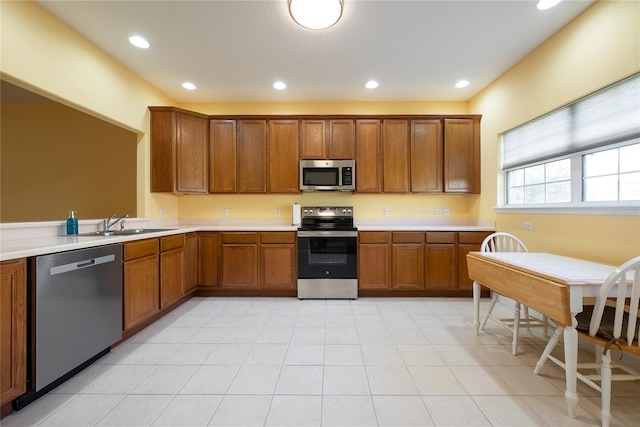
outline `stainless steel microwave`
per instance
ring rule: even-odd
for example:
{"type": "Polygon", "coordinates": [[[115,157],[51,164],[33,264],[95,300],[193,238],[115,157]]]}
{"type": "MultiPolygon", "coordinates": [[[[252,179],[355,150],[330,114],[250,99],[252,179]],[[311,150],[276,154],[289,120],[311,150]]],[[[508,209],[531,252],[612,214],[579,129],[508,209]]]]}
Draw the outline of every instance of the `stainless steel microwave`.
{"type": "Polygon", "coordinates": [[[340,191],[351,192],[355,191],[355,160],[300,160],[300,190],[304,192],[323,191],[340,191]]]}

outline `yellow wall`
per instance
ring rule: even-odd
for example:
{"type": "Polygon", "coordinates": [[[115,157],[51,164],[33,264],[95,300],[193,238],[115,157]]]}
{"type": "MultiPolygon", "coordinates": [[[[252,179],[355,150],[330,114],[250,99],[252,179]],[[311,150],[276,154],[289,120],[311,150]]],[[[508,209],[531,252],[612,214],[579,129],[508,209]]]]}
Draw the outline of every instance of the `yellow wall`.
{"type": "Polygon", "coordinates": [[[149,105],[173,105],[172,100],[126,68],[32,1],[2,1],[0,13],[0,46],[1,56],[0,67],[2,79],[136,133],[138,138],[137,147],[137,211],[140,216],[157,216],[160,208],[164,208],[166,216],[178,218],[178,198],[171,195],[149,195],[149,105]]]}
{"type": "MultiPolygon", "coordinates": [[[[640,70],[640,1],[598,1],[503,75],[470,102],[470,113],[483,114],[482,127],[482,197],[478,198],[472,212],[480,218],[490,218],[494,216],[492,208],[501,202],[501,176],[495,172],[499,169],[499,138],[501,133],[527,121],[546,113],[640,70]]],[[[640,254],[640,219],[636,216],[499,214],[495,216],[497,229],[520,235],[531,250],[554,252],[608,263],[617,264],[640,254]],[[533,230],[523,230],[522,225],[525,221],[533,223],[533,230]]]]}
{"type": "Polygon", "coordinates": [[[30,104],[2,104],[0,113],[1,121],[0,193],[2,197],[0,208],[0,221],[8,222],[63,220],[67,217],[69,210],[77,210],[79,219],[92,219],[105,218],[114,213],[136,215],[136,152],[137,134],[60,104],[54,102],[30,104]]]}

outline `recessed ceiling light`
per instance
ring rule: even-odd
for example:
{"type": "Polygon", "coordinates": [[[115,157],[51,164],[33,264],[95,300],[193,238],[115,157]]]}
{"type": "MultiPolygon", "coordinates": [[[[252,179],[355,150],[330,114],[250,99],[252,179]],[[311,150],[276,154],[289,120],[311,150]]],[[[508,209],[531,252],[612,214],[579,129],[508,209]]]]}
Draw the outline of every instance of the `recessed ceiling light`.
{"type": "Polygon", "coordinates": [[[536,5],[537,9],[542,10],[550,9],[560,3],[563,0],[540,0],[536,5]]]}
{"type": "Polygon", "coordinates": [[[133,45],[139,48],[146,49],[150,47],[150,45],[148,41],[142,37],[137,35],[136,35],[129,37],[129,42],[133,45]]]}
{"type": "Polygon", "coordinates": [[[459,80],[455,85],[456,88],[463,88],[468,86],[469,85],[469,81],[465,80],[459,80]]]}
{"type": "Polygon", "coordinates": [[[374,89],[378,87],[379,86],[378,82],[374,80],[369,80],[365,85],[366,88],[370,89],[374,89]]]}
{"type": "Polygon", "coordinates": [[[273,85],[274,88],[278,90],[282,90],[286,89],[286,85],[284,82],[280,81],[276,81],[273,85]]]}
{"type": "Polygon", "coordinates": [[[184,82],[182,85],[183,88],[189,90],[194,90],[196,89],[196,85],[190,82],[184,82]]]}

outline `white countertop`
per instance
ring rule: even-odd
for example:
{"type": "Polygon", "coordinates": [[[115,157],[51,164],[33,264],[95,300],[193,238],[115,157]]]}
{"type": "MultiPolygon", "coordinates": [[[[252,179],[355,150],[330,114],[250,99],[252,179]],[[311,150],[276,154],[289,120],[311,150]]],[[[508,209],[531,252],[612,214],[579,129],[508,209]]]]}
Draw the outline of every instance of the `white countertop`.
{"type": "MultiPolygon", "coordinates": [[[[111,244],[199,231],[213,231],[217,232],[230,231],[296,231],[298,227],[286,223],[267,220],[257,221],[253,220],[221,221],[182,221],[178,224],[150,222],[145,219],[133,219],[126,222],[132,228],[161,228],[170,230],[157,232],[122,236],[74,236],[62,235],[64,228],[64,222],[4,224],[0,228],[0,261],[86,248],[111,244]]],[[[359,231],[495,231],[493,226],[450,224],[435,224],[422,221],[407,221],[399,223],[366,220],[355,224],[359,231]]],[[[80,233],[90,232],[98,229],[97,221],[80,221],[80,233]]]]}

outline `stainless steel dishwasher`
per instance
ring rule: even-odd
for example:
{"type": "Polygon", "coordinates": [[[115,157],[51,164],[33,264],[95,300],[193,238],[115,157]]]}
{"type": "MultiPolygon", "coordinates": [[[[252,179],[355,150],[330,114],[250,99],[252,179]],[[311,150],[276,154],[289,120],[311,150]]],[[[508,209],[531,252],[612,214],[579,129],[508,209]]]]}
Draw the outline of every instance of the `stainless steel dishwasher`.
{"type": "Polygon", "coordinates": [[[22,398],[22,406],[45,393],[79,371],[96,358],[109,351],[111,345],[121,339],[122,329],[122,245],[115,244],[100,247],[71,251],[32,258],[30,293],[30,341],[32,345],[29,364],[30,390],[35,396],[22,398]]]}

